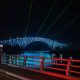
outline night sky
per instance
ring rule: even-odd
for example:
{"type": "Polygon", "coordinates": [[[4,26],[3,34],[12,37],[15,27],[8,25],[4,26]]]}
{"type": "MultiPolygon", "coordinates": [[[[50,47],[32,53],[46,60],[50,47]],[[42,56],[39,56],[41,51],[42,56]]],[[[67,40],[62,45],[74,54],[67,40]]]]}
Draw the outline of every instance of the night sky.
{"type": "Polygon", "coordinates": [[[62,42],[74,44],[76,44],[80,45],[80,0],[32,0],[34,1],[30,0],[1,0],[0,5],[0,40],[9,39],[10,37],[13,38],[20,37],[24,37],[26,32],[26,26],[27,28],[27,32],[26,36],[34,36],[34,37],[36,36],[49,38],[55,40],[62,42]],[[45,19],[46,19],[41,29],[40,29],[40,27],[44,20],[45,19]],[[28,28],[27,26],[28,18],[29,19],[28,28]],[[32,7],[31,7],[31,3],[32,3],[32,7]],[[30,8],[31,9],[31,13],[30,10],[30,8]],[[29,15],[30,12],[30,17],[29,15]],[[51,9],[52,7],[52,11],[51,9]],[[50,14],[49,12],[50,10],[50,14]],[[48,18],[47,16],[48,14],[48,18]],[[39,32],[39,28],[40,30],[39,32]]]}

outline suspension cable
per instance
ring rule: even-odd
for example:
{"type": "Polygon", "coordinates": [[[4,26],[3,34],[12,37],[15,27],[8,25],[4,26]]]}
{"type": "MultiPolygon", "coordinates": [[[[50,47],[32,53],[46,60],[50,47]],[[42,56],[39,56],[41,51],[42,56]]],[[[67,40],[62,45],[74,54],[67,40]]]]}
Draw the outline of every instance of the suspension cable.
{"type": "Polygon", "coordinates": [[[54,36],[55,37],[61,32],[67,28],[68,26],[69,28],[69,25],[73,23],[76,19],[80,17],[80,15],[79,15],[75,17],[68,23],[57,32],[56,33],[54,36]]]}
{"type": "Polygon", "coordinates": [[[37,36],[41,30],[44,24],[52,11],[58,0],[55,0],[52,5],[49,11],[43,21],[39,29],[38,30],[38,31],[36,35],[37,36]]]}
{"type": "Polygon", "coordinates": [[[28,18],[26,30],[25,37],[26,37],[28,30],[30,17],[32,7],[33,1],[34,0],[32,0],[30,5],[30,9],[28,18]]]}
{"type": "Polygon", "coordinates": [[[43,34],[42,36],[44,36],[53,26],[59,19],[63,14],[69,7],[73,2],[75,0],[72,0],[63,10],[60,14],[52,23],[51,25],[50,23],[50,25],[43,34]]]}

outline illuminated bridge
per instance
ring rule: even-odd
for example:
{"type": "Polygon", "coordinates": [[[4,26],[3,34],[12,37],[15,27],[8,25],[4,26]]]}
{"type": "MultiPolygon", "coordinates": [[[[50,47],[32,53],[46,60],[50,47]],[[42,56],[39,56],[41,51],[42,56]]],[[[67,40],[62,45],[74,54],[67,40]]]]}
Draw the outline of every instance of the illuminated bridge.
{"type": "MultiPolygon", "coordinates": [[[[49,54],[47,53],[49,52],[45,52],[46,55],[44,56],[40,56],[38,54],[39,52],[37,52],[36,51],[35,55],[31,55],[33,54],[28,52],[26,53],[25,51],[24,56],[22,52],[22,54],[15,54],[17,55],[10,53],[12,54],[4,54],[4,52],[1,56],[0,72],[0,77],[1,79],[5,78],[9,80],[45,80],[43,79],[48,80],[79,80],[80,78],[80,67],[79,63],[80,65],[80,60],[76,60],[71,58],[64,59],[66,58],[59,58],[53,57],[49,54]],[[2,76],[3,76],[2,78],[1,77],[2,76]]],[[[19,38],[6,40],[0,41],[0,44],[5,45],[10,45],[14,47],[19,46],[24,48],[25,47],[31,43],[36,42],[38,41],[46,44],[50,47],[52,48],[59,47],[61,48],[69,46],[66,44],[60,43],[56,41],[50,39],[38,37],[25,37],[23,38],[19,38]]],[[[41,52],[40,51],[41,55],[43,55],[44,52],[41,52]]]]}
{"type": "Polygon", "coordinates": [[[46,44],[52,48],[58,47],[63,48],[61,47],[66,47],[68,45],[66,44],[60,43],[56,41],[50,39],[38,37],[22,37],[24,38],[19,38],[6,40],[0,41],[0,44],[7,45],[16,46],[17,45],[21,47],[24,47],[28,45],[33,42],[38,41],[39,41],[46,44]]]}

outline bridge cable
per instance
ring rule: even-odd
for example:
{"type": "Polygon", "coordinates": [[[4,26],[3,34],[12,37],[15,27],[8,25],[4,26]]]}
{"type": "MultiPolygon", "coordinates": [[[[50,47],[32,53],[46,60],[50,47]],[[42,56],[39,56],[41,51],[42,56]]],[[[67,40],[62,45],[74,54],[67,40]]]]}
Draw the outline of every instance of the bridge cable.
{"type": "Polygon", "coordinates": [[[73,2],[75,0],[72,0],[63,10],[60,14],[61,15],[57,15],[59,16],[51,23],[53,24],[50,24],[50,25],[43,34],[42,37],[49,31],[58,20],[63,14],[70,6],[73,2]]]}
{"type": "Polygon", "coordinates": [[[73,23],[76,19],[80,17],[80,15],[79,15],[75,17],[68,23],[57,32],[56,33],[55,35],[54,33],[54,37],[58,36],[57,35],[68,27],[69,27],[69,25],[73,23]]]}
{"type": "Polygon", "coordinates": [[[38,30],[38,31],[36,35],[37,36],[41,30],[44,24],[52,11],[58,0],[55,0],[52,5],[49,11],[43,21],[39,29],[38,30]]]}
{"type": "Polygon", "coordinates": [[[25,37],[26,37],[28,30],[29,23],[31,11],[33,2],[33,0],[32,0],[30,5],[30,9],[28,18],[26,30],[25,37]]]}

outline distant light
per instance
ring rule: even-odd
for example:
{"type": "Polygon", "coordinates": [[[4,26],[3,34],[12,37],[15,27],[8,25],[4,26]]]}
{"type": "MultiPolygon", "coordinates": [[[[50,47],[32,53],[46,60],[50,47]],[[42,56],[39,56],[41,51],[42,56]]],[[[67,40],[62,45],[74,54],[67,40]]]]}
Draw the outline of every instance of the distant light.
{"type": "Polygon", "coordinates": [[[0,45],[1,49],[3,46],[1,43],[0,45]]]}

